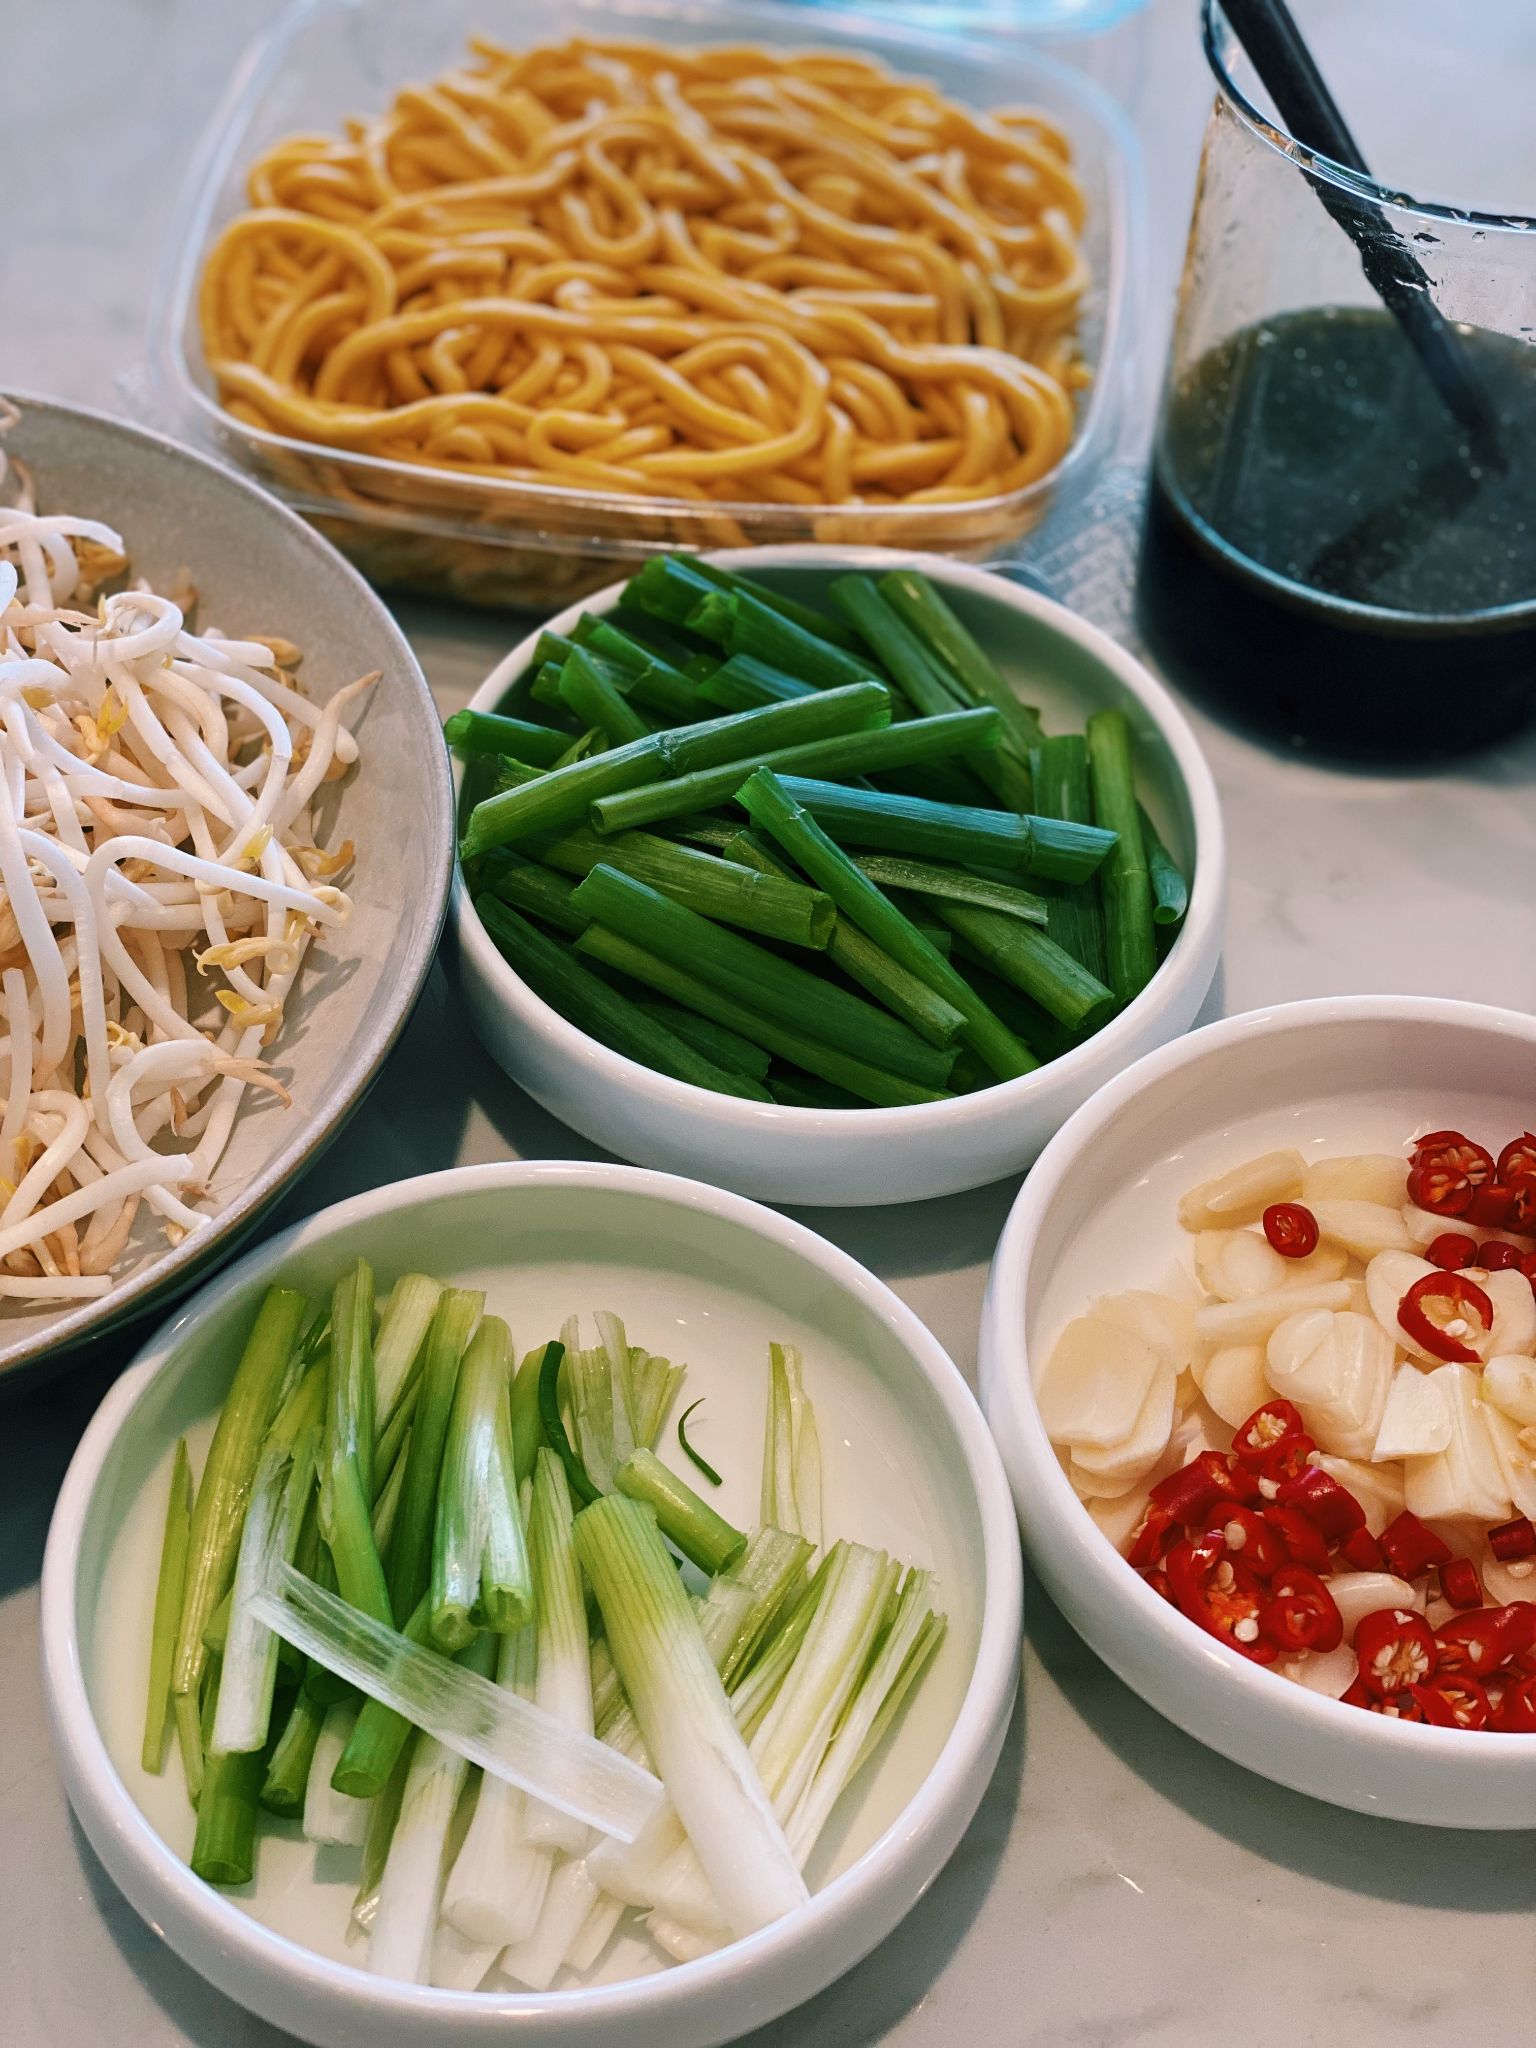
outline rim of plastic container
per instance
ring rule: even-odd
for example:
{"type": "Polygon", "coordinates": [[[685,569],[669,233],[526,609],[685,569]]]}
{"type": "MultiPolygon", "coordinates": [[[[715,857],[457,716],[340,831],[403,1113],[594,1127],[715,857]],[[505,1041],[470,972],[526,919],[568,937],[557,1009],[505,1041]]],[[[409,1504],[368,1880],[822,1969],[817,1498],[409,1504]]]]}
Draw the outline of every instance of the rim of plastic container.
{"type": "MultiPolygon", "coordinates": [[[[214,207],[233,160],[245,142],[242,110],[287,61],[291,40],[306,21],[321,10],[360,9],[367,0],[297,0],[246,47],[196,147],[172,221],[152,312],[149,354],[163,389],[191,405],[215,432],[277,457],[302,457],[369,476],[421,479],[427,487],[449,486],[499,504],[571,506],[614,519],[663,517],[677,528],[730,518],[743,525],[800,519],[812,532],[817,522],[843,517],[879,526],[926,518],[938,526],[1017,514],[1070,482],[1113,426],[1116,401],[1130,377],[1128,360],[1121,361],[1121,336],[1132,331],[1144,272],[1145,184],[1138,138],[1118,103],[1086,75],[1032,47],[1019,57],[981,30],[968,42],[997,42],[998,53],[1046,78],[1094,122],[1104,135],[1109,250],[1097,362],[1076,432],[1064,455],[1045,475],[1011,493],[944,506],[835,504],[784,506],[763,499],[732,502],[632,496],[563,485],[473,475],[303,440],[236,419],[200,382],[185,346],[197,277],[211,234],[214,207]]],[[[713,33],[763,24],[770,40],[806,45],[818,29],[866,39],[876,57],[894,64],[946,49],[949,39],[906,20],[884,22],[830,8],[814,15],[778,0],[734,0],[713,33]]],[[[482,542],[514,544],[526,536],[482,525],[470,506],[413,508],[370,498],[355,506],[346,498],[280,484],[273,487],[293,504],[329,514],[350,510],[365,522],[460,536],[469,522],[482,542]]],[[[566,0],[570,14],[623,11],[610,0],[566,0]]],[[[701,41],[710,39],[710,15],[678,4],[677,18],[697,21],[701,41]]],[[[621,535],[599,535],[580,543],[597,555],[621,535]]],[[[676,546],[675,535],[655,545],[676,546]]]]}
{"type": "Polygon", "coordinates": [[[1328,1741],[1384,1748],[1384,1753],[1490,1765],[1520,1774],[1536,1759],[1536,1736],[1387,1721],[1293,1682],[1216,1640],[1153,1590],[1125,1560],[1095,1523],[1064,1473],[1039,1412],[1024,1316],[1040,1234],[1085,1155],[1112,1133],[1117,1119],[1144,1090],[1234,1047],[1327,1026],[1443,1026],[1508,1035],[1536,1047],[1536,1021],[1521,1012],[1452,998],[1367,994],[1316,998],[1277,1004],[1218,1020],[1146,1055],[1092,1096],[1048,1143],[1012,1205],[995,1253],[983,1312],[981,1383],[984,1408],[996,1436],[1000,1425],[1028,1470],[1012,1480],[1051,1504],[1076,1576],[1096,1583],[1113,1602],[1118,1622],[1183,1666],[1203,1660],[1212,1682],[1232,1701],[1245,1697],[1284,1711],[1328,1741]]]}
{"type": "Polygon", "coordinates": [[[345,1997],[359,2022],[381,2013],[415,2012],[423,2022],[462,2021],[470,2011],[513,2023],[565,2017],[562,2039],[602,2020],[656,2019],[758,1967],[788,1962],[807,1936],[818,1934],[909,1877],[1013,1706],[1022,1618],[1022,1567],[1012,1498],[1001,1459],[975,1396],[941,1342],[887,1284],[822,1234],[757,1202],[703,1182],[625,1164],[561,1161],[494,1161],[448,1169],[366,1190],[299,1222],[229,1266],[172,1316],[108,1393],[81,1438],[63,1483],[50,1527],[42,1576],[42,1660],[54,1742],[70,1759],[70,1795],[88,1804],[94,1825],[115,1835],[117,1857],[132,1864],[137,1879],[170,1898],[183,1925],[193,1923],[242,1964],[276,1972],[314,1994],[345,1997]],[[88,1694],[77,1606],[81,1551],[87,1516],[107,1460],[142,1397],[209,1305],[368,1217],[476,1192],[541,1186],[612,1191],[639,1201],[705,1213],[784,1248],[870,1310],[930,1387],[944,1412],[974,1502],[985,1578],[971,1670],[939,1754],[902,1809],[863,1854],[784,1919],[700,1959],[648,1976],[561,1992],[461,1991],[402,1983],[329,1958],[266,1926],[198,1877],[167,1844],[131,1794],[109,1753],[88,1694]]]}
{"type": "MultiPolygon", "coordinates": [[[[834,1137],[856,1119],[858,1130],[913,1139],[990,1120],[1064,1077],[1104,1067],[1119,1074],[1116,1057],[1152,1007],[1166,999],[1172,979],[1198,970],[1207,932],[1223,918],[1227,859],[1223,816],[1213,772],[1180,705],[1145,665],[1098,628],[1057,601],[984,568],[917,551],[794,542],[776,547],[711,551],[705,559],[752,574],[783,567],[871,570],[910,565],[939,583],[957,587],[1033,617],[1076,643],[1122,684],[1159,731],[1189,806],[1195,844],[1189,906],[1175,943],[1146,987],[1096,1034],[1032,1072],[938,1102],[828,1109],[752,1101],[721,1095],[645,1066],[595,1039],[546,1002],[501,955],[477,913],[455,860],[449,917],[458,943],[468,949],[479,972],[524,1023],[632,1091],[738,1126],[745,1135],[764,1120],[810,1137],[834,1137]]],[[[468,709],[492,710],[529,657],[540,630],[559,631],[565,614],[615,605],[623,583],[615,583],[576,601],[509,651],[470,700],[468,709]]]]}
{"type": "Polygon", "coordinates": [[[1400,188],[1390,187],[1300,142],[1275,120],[1261,112],[1232,75],[1230,58],[1244,48],[1219,0],[1202,0],[1202,44],[1219,91],[1255,135],[1305,174],[1317,176],[1340,189],[1393,212],[1409,213],[1456,227],[1510,234],[1536,233],[1536,218],[1516,213],[1488,213],[1437,201],[1419,199],[1400,188]]]}

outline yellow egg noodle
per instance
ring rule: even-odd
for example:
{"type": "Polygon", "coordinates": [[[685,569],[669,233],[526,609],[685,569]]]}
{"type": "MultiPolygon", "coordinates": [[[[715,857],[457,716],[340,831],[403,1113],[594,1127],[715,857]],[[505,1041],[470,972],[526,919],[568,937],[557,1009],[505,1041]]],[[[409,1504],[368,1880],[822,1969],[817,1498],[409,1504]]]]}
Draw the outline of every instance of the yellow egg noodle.
{"type": "Polygon", "coordinates": [[[276,143],[249,173],[250,208],[225,227],[204,265],[199,304],[204,350],[224,408],[240,422],[328,449],[477,477],[657,499],[794,506],[974,503],[1013,492],[1047,475],[1068,449],[1083,371],[1074,334],[1088,274],[1078,240],[1085,208],[1065,137],[1037,111],[968,111],[930,87],[853,56],[574,40],[517,54],[476,39],[468,63],[427,86],[405,86],[383,116],[348,122],[345,137],[300,134],[276,143]]]}
{"type": "Polygon", "coordinates": [[[247,1086],[286,1095],[258,1057],[276,1035],[308,945],[348,916],[349,899],[333,882],[353,857],[349,843],[327,853],[316,844],[320,793],[359,757],[342,717],[373,676],[312,703],[292,675],[300,651],[281,638],[231,637],[188,620],[196,596],[123,585],[128,565],[121,536],[99,520],[37,510],[29,477],[0,453],[0,907],[0,1299],[66,1304],[108,1292],[115,1269],[139,1248],[132,1236],[143,1204],[173,1242],[207,1225],[215,1178],[247,1086]]]}

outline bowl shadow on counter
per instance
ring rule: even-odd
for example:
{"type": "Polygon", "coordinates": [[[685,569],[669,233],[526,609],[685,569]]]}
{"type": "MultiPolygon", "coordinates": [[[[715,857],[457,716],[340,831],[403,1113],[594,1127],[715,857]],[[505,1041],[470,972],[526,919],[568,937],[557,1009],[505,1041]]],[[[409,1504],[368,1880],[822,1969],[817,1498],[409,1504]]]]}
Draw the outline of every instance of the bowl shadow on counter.
{"type": "Polygon", "coordinates": [[[218,2044],[218,2048],[300,2048],[298,2040],[237,2005],[190,1968],[133,1911],[99,1862],[72,1812],[68,1817],[71,1839],[94,1913],[110,1935],[126,1967],[168,2019],[177,2039],[218,2044]]]}
{"type": "MultiPolygon", "coordinates": [[[[848,1974],[802,2006],[742,2038],[735,2048],[802,2048],[879,2039],[921,2003],[962,1942],[994,1880],[1019,1804],[1024,1752],[1024,1699],[1020,1694],[985,1802],[941,1875],[897,1930],[848,1974]]],[[[240,2008],[197,1975],[140,1921],[117,1891],[71,1813],[70,1835],[93,1908],[129,1968],[182,2037],[230,2048],[296,2048],[295,2039],[240,2008]]]]}
{"type": "Polygon", "coordinates": [[[1253,1855],[1345,1891],[1410,1906],[1499,1913],[1536,1908],[1536,1879],[1525,1834],[1418,1826],[1335,1808],[1254,1775],[1188,1735],[1144,1702],[1094,1655],[1031,1575],[1028,1584],[1026,1633],[1040,1662],[1077,1714],[1124,1764],[1152,1790],[1182,1808],[1193,1820],[1253,1855]]]}

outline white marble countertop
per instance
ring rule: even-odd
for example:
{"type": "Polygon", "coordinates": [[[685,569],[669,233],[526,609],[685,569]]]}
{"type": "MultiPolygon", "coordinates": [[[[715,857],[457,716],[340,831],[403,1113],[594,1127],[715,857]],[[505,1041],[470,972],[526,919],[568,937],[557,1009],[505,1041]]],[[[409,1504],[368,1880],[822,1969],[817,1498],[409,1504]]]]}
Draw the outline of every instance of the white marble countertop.
{"type": "MultiPolygon", "coordinates": [[[[1529,1837],[1438,1833],[1343,1814],[1274,1788],[1204,1750],[1147,1709],[1093,1659],[1040,1594],[1031,1592],[1022,1702],[994,1784],[959,1853],[902,1930],[846,1979],[752,2040],[753,2048],[924,2048],[970,2040],[1055,2048],[1296,2048],[1347,2041],[1355,2048],[1530,2040],[1536,2004],[1536,1871],[1529,1837]]],[[[1228,807],[1233,885],[1226,963],[1207,1014],[1320,993],[1393,989],[1463,994],[1530,1010],[1536,1003],[1529,878],[1536,870],[1536,742],[1420,777],[1343,776],[1269,754],[1197,717],[1228,807]]],[[[0,248],[0,383],[123,410],[117,377],[139,357],[149,288],[182,159],[242,44],[271,12],[262,0],[50,0],[5,11],[3,121],[9,177],[0,248]]],[[[10,2048],[280,2048],[285,2037],[224,2001],[177,1961],[121,1900],[74,1828],[52,1766],[37,1673],[37,1577],[52,1498],[74,1443],[118,1360],[0,1407],[0,2035],[10,2048]]],[[[474,1159],[589,1155],[480,1056],[438,978],[362,1114],[288,1207],[289,1217],[385,1179],[474,1159]]],[[[1155,386],[1207,96],[1190,0],[1153,0],[1152,13],[1088,55],[1136,109],[1148,151],[1154,235],[1145,363],[1155,386]]],[[[1009,1184],[906,1210],[813,1212],[808,1219],[893,1283],[970,1373],[985,1268],[1015,1187],[1009,1184]]],[[[505,623],[411,605],[401,612],[445,712],[464,700],[509,639],[505,623]]]]}

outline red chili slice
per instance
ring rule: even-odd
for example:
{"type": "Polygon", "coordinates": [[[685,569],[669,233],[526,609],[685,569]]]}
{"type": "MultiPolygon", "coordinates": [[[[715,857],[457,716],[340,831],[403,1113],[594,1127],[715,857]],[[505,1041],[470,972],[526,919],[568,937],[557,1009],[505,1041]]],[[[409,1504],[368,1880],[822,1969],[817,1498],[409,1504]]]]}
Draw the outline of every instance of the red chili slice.
{"type": "Polygon", "coordinates": [[[1506,1240],[1487,1240],[1477,1248],[1476,1263],[1488,1272],[1507,1269],[1518,1265],[1520,1255],[1517,1248],[1506,1240]]]}
{"type": "Polygon", "coordinates": [[[1499,1182],[1511,1183],[1522,1180],[1536,1178],[1536,1134],[1526,1131],[1518,1138],[1505,1145],[1498,1156],[1495,1171],[1495,1177],[1499,1182]]]}
{"type": "Polygon", "coordinates": [[[1219,1532],[1212,1531],[1197,1539],[1185,1541],[1168,1554],[1165,1567],[1177,1605],[1189,1619],[1252,1661],[1270,1664],[1278,1652],[1260,1636],[1259,1622],[1263,1595],[1258,1579],[1247,1567],[1225,1555],[1225,1544],[1219,1532]]]}
{"type": "Polygon", "coordinates": [[[1414,1151],[1408,1179],[1408,1193],[1412,1202],[1436,1215],[1461,1215],[1469,1209],[1477,1192],[1493,1177],[1493,1157],[1482,1147],[1457,1132],[1436,1132],[1419,1141],[1414,1151]]]}
{"type": "Polygon", "coordinates": [[[1142,1571],[1141,1575],[1145,1581],[1157,1594],[1171,1605],[1177,1606],[1167,1572],[1159,1567],[1142,1571]]]}
{"type": "Polygon", "coordinates": [[[1423,1709],[1411,1692],[1406,1690],[1383,1696],[1374,1695],[1358,1677],[1341,1697],[1343,1702],[1386,1717],[1421,1723],[1424,1719],[1423,1709]]]}
{"type": "Polygon", "coordinates": [[[1536,1526],[1529,1517],[1520,1515],[1503,1524],[1490,1528],[1487,1535],[1489,1548],[1495,1558],[1502,1562],[1516,1562],[1536,1555],[1536,1526]]]}
{"type": "Polygon", "coordinates": [[[1273,1249],[1283,1257],[1294,1259],[1304,1258],[1316,1249],[1319,1241],[1319,1228],[1313,1212],[1301,1203],[1283,1202],[1268,1206],[1262,1213],[1262,1227],[1266,1238],[1273,1249]]]}
{"type": "Polygon", "coordinates": [[[1536,1179],[1523,1178],[1508,1185],[1509,1199],[1502,1227],[1521,1233],[1527,1234],[1536,1228],[1536,1179]]]}
{"type": "Polygon", "coordinates": [[[1536,1286],[1536,1251],[1523,1253],[1518,1262],[1519,1270],[1536,1286]]]}
{"type": "Polygon", "coordinates": [[[1508,1666],[1529,1669],[1536,1668],[1536,1602],[1520,1599],[1506,1604],[1500,1609],[1505,1645],[1505,1662],[1508,1666]]]}
{"type": "Polygon", "coordinates": [[[1324,1653],[1337,1647],[1343,1639],[1342,1615],[1322,1578],[1316,1572],[1294,1564],[1274,1574],[1260,1619],[1261,1631],[1284,1652],[1310,1650],[1324,1653]]]}
{"type": "Polygon", "coordinates": [[[1488,1727],[1491,1716],[1489,1699],[1482,1686],[1474,1678],[1441,1676],[1431,1683],[1414,1685],[1411,1690],[1423,1711],[1425,1721],[1433,1725],[1476,1731],[1488,1727]]]}
{"type": "Polygon", "coordinates": [[[1235,1470],[1225,1454],[1211,1450],[1200,1453],[1180,1470],[1168,1475],[1150,1490],[1149,1501],[1189,1527],[1204,1523],[1213,1508],[1221,1502],[1251,1503],[1257,1493],[1252,1481],[1245,1473],[1235,1470]]]}
{"type": "Polygon", "coordinates": [[[1507,1619],[1505,1608],[1485,1608],[1468,1613],[1458,1614],[1442,1624],[1434,1633],[1439,1652],[1438,1673],[1481,1679],[1498,1669],[1514,1651],[1514,1623],[1507,1619]]]}
{"type": "Polygon", "coordinates": [[[1330,1562],[1327,1542],[1320,1529],[1297,1508],[1275,1504],[1267,1506],[1261,1511],[1264,1520],[1282,1540],[1293,1562],[1319,1572],[1327,1572],[1330,1562]]]}
{"type": "Polygon", "coordinates": [[[1280,1535],[1251,1508],[1234,1506],[1226,1510],[1216,1510],[1212,1526],[1222,1534],[1228,1557],[1239,1558],[1244,1566],[1260,1580],[1266,1580],[1290,1562],[1290,1555],[1280,1535]]]}
{"type": "Polygon", "coordinates": [[[1475,1227],[1496,1229],[1510,1227],[1516,1192],[1515,1187],[1491,1180],[1475,1190],[1463,1214],[1467,1222],[1475,1227]]]}
{"type": "Polygon", "coordinates": [[[1339,1546],[1339,1557],[1355,1571],[1384,1571],[1388,1564],[1380,1541],[1365,1527],[1353,1531],[1339,1546]]]}
{"type": "Polygon", "coordinates": [[[1155,1503],[1150,1503],[1143,1521],[1133,1537],[1125,1555],[1134,1568],[1141,1569],[1155,1565],[1178,1538],[1178,1526],[1173,1516],[1155,1503]]]}
{"type": "Polygon", "coordinates": [[[1385,1608],[1365,1615],[1357,1625],[1354,1638],[1361,1682],[1374,1696],[1384,1697],[1427,1682],[1437,1674],[1441,1648],[1423,1617],[1410,1610],[1385,1608]]]}
{"type": "Polygon", "coordinates": [[[1356,1498],[1329,1474],[1316,1467],[1309,1467],[1281,1484],[1277,1498],[1280,1505],[1295,1508],[1313,1522],[1327,1539],[1339,1540],[1366,1524],[1365,1511],[1356,1498]]]}
{"type": "Polygon", "coordinates": [[[1392,1571],[1399,1577],[1411,1580],[1431,1568],[1449,1561],[1452,1553],[1448,1545],[1406,1508],[1382,1532],[1379,1540],[1381,1549],[1392,1571]]]}
{"type": "Polygon", "coordinates": [[[1441,1592],[1446,1601],[1454,1607],[1467,1610],[1481,1608],[1484,1598],[1484,1591],[1475,1563],[1468,1557],[1455,1557],[1437,1568],[1441,1592]]]}
{"type": "Polygon", "coordinates": [[[1478,1255],[1478,1246],[1473,1238],[1462,1233],[1446,1232],[1433,1239],[1423,1253],[1429,1262],[1446,1271],[1459,1270],[1475,1263],[1478,1255]]]}
{"type": "Polygon", "coordinates": [[[1299,1409],[1289,1401],[1277,1398],[1258,1407],[1238,1428],[1233,1437],[1232,1454],[1240,1464],[1250,1469],[1264,1469],[1268,1460],[1277,1452],[1303,1439],[1312,1447],[1299,1409]]]}
{"type": "Polygon", "coordinates": [[[1413,1141],[1412,1161],[1416,1164],[1424,1157],[1452,1148],[1469,1145],[1471,1141],[1461,1132],[1451,1128],[1428,1133],[1413,1141]]]}
{"type": "Polygon", "coordinates": [[[1426,1274],[1408,1288],[1398,1307],[1398,1322],[1408,1335],[1436,1357],[1449,1362],[1480,1364],[1478,1352],[1445,1326],[1454,1320],[1465,1322],[1468,1311],[1481,1322],[1484,1334],[1493,1327],[1494,1311],[1488,1295],[1462,1273],[1437,1273],[1426,1274]],[[1430,1313],[1431,1302],[1439,1308],[1438,1318],[1430,1313]]]}
{"type": "Polygon", "coordinates": [[[1489,1724],[1497,1732],[1536,1734],[1536,1674],[1506,1682],[1489,1724]]]}

